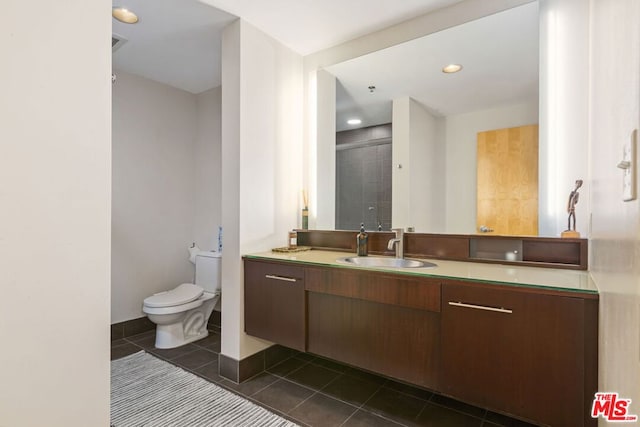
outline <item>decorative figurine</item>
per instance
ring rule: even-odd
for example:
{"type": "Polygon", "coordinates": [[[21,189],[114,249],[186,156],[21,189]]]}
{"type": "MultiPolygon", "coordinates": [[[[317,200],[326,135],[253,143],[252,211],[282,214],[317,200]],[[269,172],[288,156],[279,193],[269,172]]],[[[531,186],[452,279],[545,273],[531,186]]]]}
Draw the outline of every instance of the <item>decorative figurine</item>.
{"type": "Polygon", "coordinates": [[[579,198],[579,194],[578,189],[582,186],[583,182],[582,180],[576,180],[574,190],[570,193],[567,205],[568,219],[568,228],[561,233],[561,237],[566,238],[580,238],[580,233],[575,230],[576,226],[575,206],[578,202],[579,198]]]}

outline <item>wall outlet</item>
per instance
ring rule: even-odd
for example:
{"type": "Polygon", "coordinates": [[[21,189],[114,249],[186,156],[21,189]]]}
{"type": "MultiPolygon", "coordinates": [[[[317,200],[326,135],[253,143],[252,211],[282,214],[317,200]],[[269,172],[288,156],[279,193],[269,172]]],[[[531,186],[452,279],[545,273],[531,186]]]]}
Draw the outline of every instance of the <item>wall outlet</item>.
{"type": "Polygon", "coordinates": [[[622,181],[623,201],[631,201],[637,198],[636,182],[637,160],[636,154],[637,150],[637,129],[634,129],[630,136],[628,141],[623,146],[623,156],[622,161],[617,164],[618,168],[622,169],[623,173],[622,181]]]}

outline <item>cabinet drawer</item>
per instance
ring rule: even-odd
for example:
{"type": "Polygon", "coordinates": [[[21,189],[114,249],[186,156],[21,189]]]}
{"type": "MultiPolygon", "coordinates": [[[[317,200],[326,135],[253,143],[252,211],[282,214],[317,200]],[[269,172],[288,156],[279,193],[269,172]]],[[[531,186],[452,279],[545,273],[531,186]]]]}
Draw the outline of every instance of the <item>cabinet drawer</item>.
{"type": "Polygon", "coordinates": [[[307,291],[346,297],[410,308],[421,309],[440,313],[440,281],[436,279],[407,276],[359,270],[332,268],[306,268],[305,287],[307,291]]]}
{"type": "Polygon", "coordinates": [[[254,261],[250,260],[245,260],[245,277],[250,277],[253,281],[265,283],[269,283],[274,280],[278,280],[283,282],[296,283],[300,284],[303,283],[305,275],[303,267],[265,262],[254,261]]]}
{"type": "Polygon", "coordinates": [[[306,328],[305,319],[304,268],[295,266],[250,260],[245,260],[245,332],[256,337],[263,338],[290,348],[305,351],[305,334],[306,328]]]}

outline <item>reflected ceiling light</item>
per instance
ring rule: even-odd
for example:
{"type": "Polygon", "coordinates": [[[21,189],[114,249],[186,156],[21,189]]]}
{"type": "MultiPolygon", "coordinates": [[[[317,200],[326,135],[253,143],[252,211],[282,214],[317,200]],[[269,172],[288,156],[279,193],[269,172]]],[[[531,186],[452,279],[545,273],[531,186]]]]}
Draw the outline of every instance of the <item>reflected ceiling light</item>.
{"type": "Polygon", "coordinates": [[[112,16],[117,20],[124,23],[130,24],[134,24],[138,22],[138,16],[133,12],[125,8],[118,7],[114,7],[112,10],[112,16]]]}
{"type": "Polygon", "coordinates": [[[349,119],[348,121],[347,119],[347,124],[352,125],[358,125],[362,123],[361,119],[349,119]]]}
{"type": "Polygon", "coordinates": [[[442,72],[447,73],[455,73],[459,71],[463,68],[462,65],[456,64],[450,64],[442,68],[442,72]]]}

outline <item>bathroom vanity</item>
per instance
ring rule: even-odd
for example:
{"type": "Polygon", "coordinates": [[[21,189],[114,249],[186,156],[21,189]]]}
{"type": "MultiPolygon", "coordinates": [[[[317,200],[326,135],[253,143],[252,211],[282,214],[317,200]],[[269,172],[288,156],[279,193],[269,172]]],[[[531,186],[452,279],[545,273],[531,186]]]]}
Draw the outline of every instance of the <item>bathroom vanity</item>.
{"type": "Polygon", "coordinates": [[[560,426],[596,425],[590,414],[590,406],[597,387],[597,368],[598,292],[585,271],[564,270],[437,260],[437,268],[362,268],[345,265],[337,259],[354,254],[331,251],[314,250],[293,255],[267,253],[245,256],[245,329],[247,333],[297,350],[316,354],[438,392],[485,408],[545,425],[560,426]]]}

